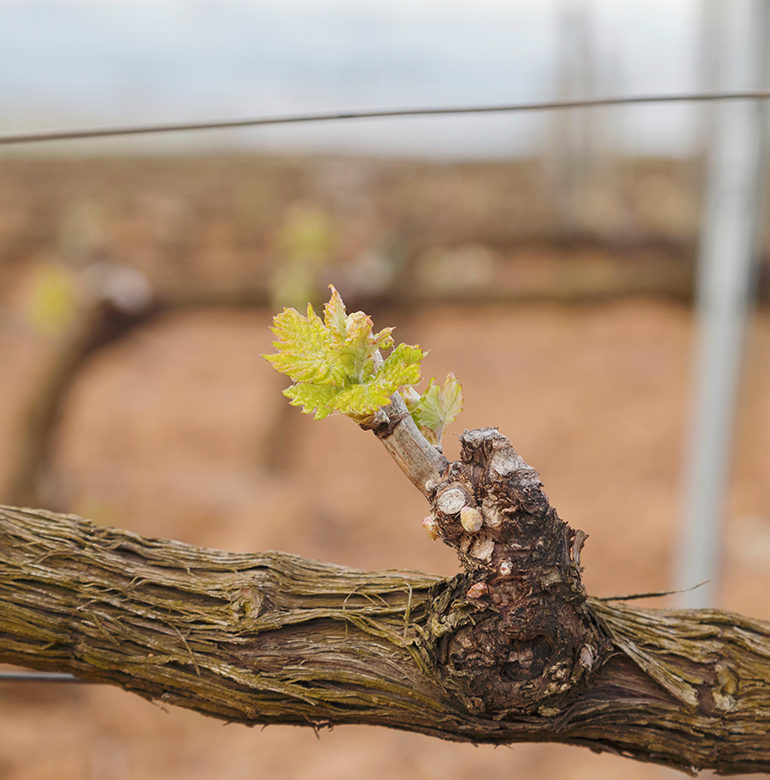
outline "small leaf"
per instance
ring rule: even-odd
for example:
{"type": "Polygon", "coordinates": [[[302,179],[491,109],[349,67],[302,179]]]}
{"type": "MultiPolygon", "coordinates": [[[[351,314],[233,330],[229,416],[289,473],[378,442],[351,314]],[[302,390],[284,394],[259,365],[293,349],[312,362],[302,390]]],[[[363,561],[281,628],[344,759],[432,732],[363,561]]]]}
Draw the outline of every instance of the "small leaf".
{"type": "Polygon", "coordinates": [[[399,387],[416,384],[420,381],[420,364],[425,355],[420,347],[404,344],[399,344],[384,361],[377,374],[381,381],[392,387],[391,393],[396,391],[399,387]]]}
{"type": "Polygon", "coordinates": [[[347,316],[345,328],[345,335],[338,345],[338,358],[345,376],[352,381],[360,382],[368,379],[373,371],[373,355],[377,348],[374,344],[372,337],[372,330],[373,324],[371,318],[362,312],[355,312],[347,316]]]}
{"type": "Polygon", "coordinates": [[[324,324],[331,332],[343,340],[346,335],[346,322],[347,318],[345,306],[338,292],[333,285],[329,285],[331,292],[330,300],[324,306],[324,324]]]}
{"type": "Polygon", "coordinates": [[[299,383],[284,389],[283,394],[290,399],[290,403],[295,406],[302,406],[305,413],[314,414],[316,419],[323,419],[334,411],[333,404],[335,398],[338,394],[338,388],[333,385],[320,385],[308,383],[299,383]]]}
{"type": "Polygon", "coordinates": [[[335,410],[355,418],[366,417],[379,408],[388,404],[390,394],[384,386],[375,382],[371,382],[363,384],[355,384],[341,391],[334,399],[335,410]]]}
{"type": "Polygon", "coordinates": [[[368,381],[352,385],[341,392],[334,402],[335,407],[338,411],[357,417],[367,416],[379,408],[388,404],[391,396],[402,386],[420,381],[420,361],[424,354],[419,347],[401,344],[393,351],[368,381]]]}
{"type": "Polygon", "coordinates": [[[294,309],[286,308],[279,314],[274,317],[273,331],[278,338],[273,344],[278,353],[264,356],[277,371],[286,375],[295,382],[325,382],[329,380],[333,367],[330,357],[333,355],[334,345],[331,333],[326,328],[308,304],[308,316],[304,317],[294,309]]]}
{"type": "Polygon", "coordinates": [[[445,427],[453,422],[462,410],[463,399],[461,385],[452,372],[447,377],[442,387],[437,386],[433,377],[428,387],[417,402],[412,405],[411,413],[418,426],[428,440],[435,444],[439,444],[445,427]]]}

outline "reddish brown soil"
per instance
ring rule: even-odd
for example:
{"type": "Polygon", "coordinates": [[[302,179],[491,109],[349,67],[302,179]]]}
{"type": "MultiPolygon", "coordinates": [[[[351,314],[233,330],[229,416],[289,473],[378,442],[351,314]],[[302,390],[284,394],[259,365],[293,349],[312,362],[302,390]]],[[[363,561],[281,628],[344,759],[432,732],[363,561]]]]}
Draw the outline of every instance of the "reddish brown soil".
{"type": "MultiPolygon", "coordinates": [[[[258,355],[269,349],[269,313],[201,312],[166,317],[94,357],[74,386],[56,444],[55,477],[69,507],[102,523],[232,550],[279,549],[365,568],[406,567],[450,574],[456,571],[452,553],[427,537],[421,527],[423,499],[397,471],[375,439],[337,417],[317,423],[293,410],[286,418],[283,465],[266,467],[276,442],[271,421],[282,403],[282,381],[258,355]]],[[[466,409],[454,429],[496,424],[541,474],[549,496],[567,521],[591,534],[584,554],[588,590],[603,595],[669,588],[681,506],[681,481],[689,397],[688,375],[692,329],[689,309],[638,299],[599,306],[433,309],[400,324],[397,336],[430,348],[427,375],[453,370],[465,384],[466,409]]],[[[628,780],[674,776],[665,770],[579,748],[524,744],[510,749],[458,745],[383,729],[347,727],[321,733],[286,727],[250,730],[175,709],[167,711],[121,691],[101,687],[7,684],[0,687],[0,778],[11,780],[227,779],[274,777],[321,780],[356,778],[566,778],[623,777],[628,780]]],[[[731,490],[727,507],[720,606],[770,619],[770,485],[765,458],[770,446],[770,322],[766,312],[754,320],[741,398],[731,490]]],[[[6,477],[18,435],[19,410],[34,384],[39,363],[51,344],[21,327],[0,328],[0,480],[6,477]]],[[[451,431],[446,446],[451,456],[458,449],[451,431]]],[[[385,311],[377,323],[392,324],[385,311]]]]}

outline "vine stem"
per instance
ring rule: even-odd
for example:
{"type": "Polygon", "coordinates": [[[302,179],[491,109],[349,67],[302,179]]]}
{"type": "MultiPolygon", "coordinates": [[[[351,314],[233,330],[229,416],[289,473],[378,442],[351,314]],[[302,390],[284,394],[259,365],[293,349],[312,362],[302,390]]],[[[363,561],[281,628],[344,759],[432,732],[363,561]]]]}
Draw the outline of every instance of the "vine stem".
{"type": "MultiPolygon", "coordinates": [[[[449,462],[440,450],[425,438],[412,418],[400,393],[396,392],[390,398],[390,404],[374,413],[370,418],[359,425],[364,429],[372,430],[381,441],[389,454],[401,470],[418,490],[428,499],[439,482],[449,462]]],[[[375,370],[384,363],[380,351],[376,350],[373,357],[375,370]]]]}

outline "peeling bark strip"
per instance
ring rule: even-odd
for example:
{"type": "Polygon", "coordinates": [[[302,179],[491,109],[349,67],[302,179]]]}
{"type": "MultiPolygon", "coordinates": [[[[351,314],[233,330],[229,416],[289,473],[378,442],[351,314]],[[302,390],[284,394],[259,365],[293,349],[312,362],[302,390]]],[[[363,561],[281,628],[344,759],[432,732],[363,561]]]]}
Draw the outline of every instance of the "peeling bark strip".
{"type": "Polygon", "coordinates": [[[646,610],[587,597],[581,583],[579,554],[585,535],[566,526],[549,504],[536,474],[494,428],[463,433],[461,460],[453,464],[427,453],[441,471],[423,485],[431,505],[430,527],[457,551],[466,572],[450,580],[416,572],[364,572],[275,552],[251,555],[220,552],[99,527],[76,516],[0,506],[0,660],[43,670],[68,671],[82,678],[117,685],[148,698],[193,709],[204,714],[251,725],[277,723],[318,726],[364,723],[415,731],[451,740],[497,744],[524,741],[549,741],[581,745],[683,769],[713,768],[724,774],[770,771],[770,624],[715,610],[646,610]]]}

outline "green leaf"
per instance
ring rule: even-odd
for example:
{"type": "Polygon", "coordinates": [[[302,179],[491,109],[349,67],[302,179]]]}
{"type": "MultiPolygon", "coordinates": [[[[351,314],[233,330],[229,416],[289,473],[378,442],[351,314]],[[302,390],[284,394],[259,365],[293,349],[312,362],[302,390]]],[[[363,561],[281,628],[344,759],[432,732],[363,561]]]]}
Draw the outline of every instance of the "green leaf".
{"type": "Polygon", "coordinates": [[[330,285],[331,293],[330,299],[324,306],[324,323],[327,329],[328,329],[339,338],[344,339],[346,335],[346,319],[347,321],[346,309],[341,297],[333,285],[330,285]]]}
{"type": "Polygon", "coordinates": [[[312,413],[319,419],[337,411],[361,420],[389,402],[390,396],[400,388],[420,381],[420,363],[425,353],[417,346],[400,344],[383,360],[379,352],[393,347],[392,327],[374,333],[372,319],[363,312],[347,313],[339,293],[332,287],[331,297],[324,309],[324,320],[320,319],[309,304],[306,317],[291,309],[285,309],[274,318],[273,331],[278,338],[273,344],[277,353],[264,356],[278,372],[285,374],[296,383],[284,391],[293,405],[302,406],[304,413],[312,413]]]}
{"type": "Polygon", "coordinates": [[[398,345],[384,361],[377,374],[380,381],[393,388],[391,393],[396,391],[399,387],[416,384],[420,381],[420,364],[426,353],[418,346],[403,344],[398,345]]]}
{"type": "Polygon", "coordinates": [[[374,382],[362,384],[355,384],[341,391],[334,399],[334,409],[355,419],[367,417],[379,408],[388,404],[390,393],[382,386],[374,382]]]}
{"type": "Polygon", "coordinates": [[[334,353],[334,340],[331,334],[309,304],[306,317],[301,316],[295,309],[287,308],[274,317],[273,331],[278,338],[273,344],[278,354],[264,356],[277,371],[286,375],[295,382],[328,382],[336,365],[330,360],[334,353]]]}
{"type": "Polygon", "coordinates": [[[413,403],[410,410],[413,418],[420,429],[431,443],[439,444],[444,428],[453,422],[462,410],[463,400],[461,384],[451,372],[441,387],[435,384],[435,379],[431,379],[428,387],[419,400],[413,403]]]}
{"type": "Polygon", "coordinates": [[[364,417],[390,402],[390,396],[404,385],[412,384],[420,381],[420,362],[424,356],[420,347],[399,344],[367,382],[355,384],[342,391],[334,402],[335,408],[343,413],[358,417],[364,417]]]}
{"type": "Polygon", "coordinates": [[[289,398],[292,405],[303,407],[303,411],[308,414],[313,413],[316,419],[323,419],[334,411],[333,406],[334,400],[338,393],[338,388],[333,385],[318,385],[310,383],[298,383],[283,390],[283,394],[289,398]]]}

